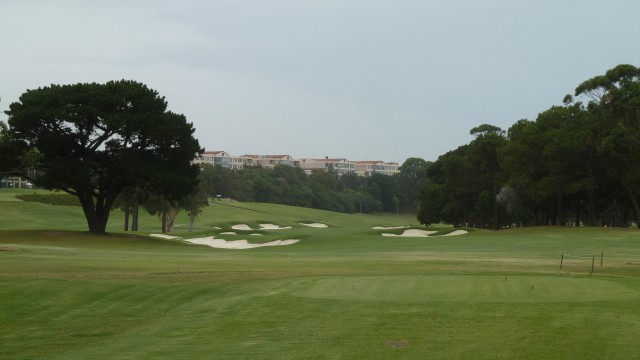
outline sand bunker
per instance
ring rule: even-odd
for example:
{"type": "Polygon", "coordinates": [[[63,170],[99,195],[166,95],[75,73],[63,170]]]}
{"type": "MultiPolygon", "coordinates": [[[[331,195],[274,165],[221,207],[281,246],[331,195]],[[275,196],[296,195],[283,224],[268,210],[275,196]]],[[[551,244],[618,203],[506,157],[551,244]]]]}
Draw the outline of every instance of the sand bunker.
{"type": "Polygon", "coordinates": [[[237,230],[249,231],[252,230],[274,230],[289,229],[293,228],[291,226],[281,227],[277,225],[273,224],[260,224],[260,228],[258,229],[253,229],[247,225],[245,224],[238,224],[232,226],[232,229],[237,230]]]}
{"type": "Polygon", "coordinates": [[[327,228],[328,226],[328,225],[321,223],[301,223],[299,224],[305,226],[309,227],[322,228],[327,228]]]}
{"type": "Polygon", "coordinates": [[[450,233],[443,235],[431,235],[438,232],[437,231],[433,231],[414,229],[408,229],[403,232],[403,234],[397,235],[399,234],[383,233],[382,232],[382,236],[401,237],[425,237],[448,236],[456,236],[460,235],[467,234],[467,231],[463,230],[456,230],[450,233]]]}
{"type": "Polygon", "coordinates": [[[401,229],[409,226],[398,226],[386,227],[380,226],[376,226],[371,229],[382,230],[399,229],[401,229]]]}
{"type": "Polygon", "coordinates": [[[290,229],[293,228],[290,226],[280,227],[280,226],[273,224],[260,224],[261,229],[270,230],[290,229]]]}
{"type": "Polygon", "coordinates": [[[150,236],[159,238],[168,239],[179,239],[179,237],[163,234],[150,234],[150,236]]]}
{"type": "Polygon", "coordinates": [[[237,230],[246,230],[244,231],[253,230],[248,225],[244,224],[237,224],[232,226],[232,229],[237,230]]]}
{"type": "Polygon", "coordinates": [[[381,235],[386,236],[394,236],[413,237],[427,237],[431,234],[437,233],[437,231],[431,231],[415,229],[408,229],[403,232],[403,234],[397,235],[398,234],[384,233],[381,235]]]}
{"type": "Polygon", "coordinates": [[[211,237],[190,239],[184,239],[188,242],[194,244],[205,245],[216,248],[231,249],[247,249],[260,247],[273,246],[277,246],[290,245],[298,242],[298,239],[278,240],[273,241],[266,243],[250,243],[246,240],[227,241],[223,239],[215,239],[212,235],[211,237]]]}

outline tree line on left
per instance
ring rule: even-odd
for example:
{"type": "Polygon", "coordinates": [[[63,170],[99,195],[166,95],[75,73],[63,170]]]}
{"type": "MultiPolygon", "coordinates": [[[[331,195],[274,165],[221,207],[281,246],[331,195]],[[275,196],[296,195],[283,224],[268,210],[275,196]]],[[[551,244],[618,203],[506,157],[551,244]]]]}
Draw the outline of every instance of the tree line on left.
{"type": "Polygon", "coordinates": [[[0,122],[0,176],[23,176],[44,189],[59,190],[77,197],[84,213],[90,233],[104,234],[112,209],[122,209],[125,217],[125,230],[138,231],[138,214],[141,208],[160,217],[163,233],[171,230],[178,212],[183,208],[188,212],[191,229],[195,218],[212,196],[218,195],[244,201],[277,203],[351,213],[380,211],[417,213],[417,193],[426,179],[426,171],[430,163],[418,158],[408,158],[402,166],[400,173],[393,176],[378,174],[368,177],[361,177],[351,174],[338,176],[332,169],[307,174],[299,168],[283,165],[270,169],[255,167],[239,170],[233,170],[207,164],[191,164],[195,155],[204,151],[193,136],[195,129],[184,116],[167,110],[167,101],[154,90],[139,82],[122,80],[104,83],[82,83],[70,85],[54,85],[27,91],[4,112],[8,115],[7,124],[0,122]]]}

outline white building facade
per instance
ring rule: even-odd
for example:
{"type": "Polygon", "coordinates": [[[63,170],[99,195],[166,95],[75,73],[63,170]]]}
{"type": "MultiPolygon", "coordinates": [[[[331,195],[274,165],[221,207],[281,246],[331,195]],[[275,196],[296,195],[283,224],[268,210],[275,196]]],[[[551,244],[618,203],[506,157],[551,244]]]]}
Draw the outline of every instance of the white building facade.
{"type": "Polygon", "coordinates": [[[394,162],[388,163],[381,161],[353,161],[343,158],[331,158],[325,157],[324,159],[310,158],[295,159],[289,155],[252,155],[232,156],[228,153],[224,151],[205,151],[194,159],[193,163],[197,164],[206,163],[220,166],[231,169],[242,169],[249,166],[259,166],[265,168],[270,169],[278,165],[285,165],[299,167],[309,174],[314,171],[326,171],[333,170],[337,175],[354,174],[361,176],[370,176],[375,173],[387,175],[392,175],[399,172],[399,164],[394,162]]]}

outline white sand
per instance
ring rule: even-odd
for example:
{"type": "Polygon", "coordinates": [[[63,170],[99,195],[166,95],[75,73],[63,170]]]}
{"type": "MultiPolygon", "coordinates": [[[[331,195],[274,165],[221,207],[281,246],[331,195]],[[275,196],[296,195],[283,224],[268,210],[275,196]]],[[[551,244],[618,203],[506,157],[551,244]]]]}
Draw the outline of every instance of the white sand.
{"type": "Polygon", "coordinates": [[[252,230],[248,225],[244,224],[243,224],[232,225],[232,229],[237,230],[252,230]]]}
{"type": "MultiPolygon", "coordinates": [[[[277,225],[273,224],[260,224],[260,230],[274,230],[289,229],[293,228],[291,226],[281,227],[277,225]]],[[[232,229],[237,230],[248,231],[252,230],[256,230],[258,229],[253,229],[247,225],[245,224],[238,224],[232,226],[232,229]]]]}
{"type": "Polygon", "coordinates": [[[250,243],[246,240],[227,241],[223,239],[215,239],[212,235],[211,237],[190,239],[185,239],[185,241],[189,242],[194,244],[205,245],[216,248],[231,249],[247,249],[260,247],[273,246],[277,246],[290,245],[298,242],[298,239],[278,240],[273,241],[266,243],[262,243],[254,244],[250,243]]]}
{"type": "Polygon", "coordinates": [[[457,236],[469,233],[464,230],[456,230],[450,233],[443,235],[431,235],[438,232],[436,231],[431,231],[415,229],[409,229],[402,232],[404,233],[399,235],[388,233],[382,233],[382,236],[410,237],[425,237],[448,236],[457,236]]]}
{"type": "Polygon", "coordinates": [[[464,230],[456,230],[448,234],[442,235],[443,236],[457,236],[467,234],[468,232],[464,230]]]}
{"type": "Polygon", "coordinates": [[[409,229],[402,232],[404,233],[399,235],[388,233],[382,233],[382,236],[390,236],[397,237],[395,236],[410,237],[427,237],[431,234],[437,233],[437,231],[431,231],[415,229],[409,229]]]}
{"type": "Polygon", "coordinates": [[[255,236],[263,236],[263,234],[255,233],[250,234],[248,235],[255,236]]]}
{"type": "Polygon", "coordinates": [[[327,228],[328,226],[328,225],[321,223],[300,223],[300,225],[311,227],[320,228],[327,228]]]}
{"type": "Polygon", "coordinates": [[[398,226],[390,227],[376,226],[372,229],[381,230],[399,229],[404,228],[409,226],[398,226]]]}
{"type": "Polygon", "coordinates": [[[285,229],[289,229],[293,228],[291,226],[281,227],[277,225],[273,224],[260,224],[261,229],[268,230],[276,230],[285,229]]]}
{"type": "Polygon", "coordinates": [[[235,235],[238,233],[234,232],[223,232],[219,234],[223,235],[235,235]]]}
{"type": "Polygon", "coordinates": [[[150,236],[159,238],[168,239],[179,239],[179,237],[163,234],[150,234],[150,236]]]}

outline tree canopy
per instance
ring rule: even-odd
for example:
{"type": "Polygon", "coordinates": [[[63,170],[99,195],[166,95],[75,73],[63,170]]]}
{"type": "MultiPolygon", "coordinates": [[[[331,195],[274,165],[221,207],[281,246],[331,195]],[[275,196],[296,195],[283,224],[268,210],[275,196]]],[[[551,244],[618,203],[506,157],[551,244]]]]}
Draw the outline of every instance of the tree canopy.
{"type": "Polygon", "coordinates": [[[193,135],[195,129],[184,116],[167,110],[167,102],[157,92],[138,82],[122,80],[109,82],[105,84],[81,83],[70,85],[55,85],[27,91],[5,112],[8,116],[8,129],[2,132],[4,139],[0,145],[7,148],[14,155],[5,157],[14,161],[0,161],[5,170],[30,178],[36,184],[47,189],[61,190],[79,198],[91,232],[104,233],[114,201],[127,187],[145,187],[168,198],[178,198],[191,192],[197,182],[198,168],[189,162],[202,150],[193,135]]]}
{"type": "Polygon", "coordinates": [[[511,126],[506,133],[496,126],[484,124],[470,130],[470,134],[476,138],[469,143],[439,157],[428,172],[428,181],[421,193],[418,219],[425,224],[444,222],[490,227],[518,225],[590,225],[627,226],[640,223],[640,139],[640,68],[623,63],[578,85],[573,96],[564,97],[562,106],[554,106],[541,112],[534,121],[523,119],[511,126]]]}
{"type": "Polygon", "coordinates": [[[320,170],[307,174],[302,168],[285,165],[277,165],[273,168],[249,167],[242,169],[231,169],[220,166],[202,165],[203,181],[207,182],[210,196],[219,195],[241,201],[251,201],[275,203],[350,213],[359,212],[366,213],[380,211],[415,213],[417,196],[420,188],[426,180],[426,173],[429,163],[420,158],[410,158],[401,166],[401,172],[392,176],[377,173],[370,176],[358,176],[354,174],[339,175],[331,169],[327,171],[320,170]]]}

